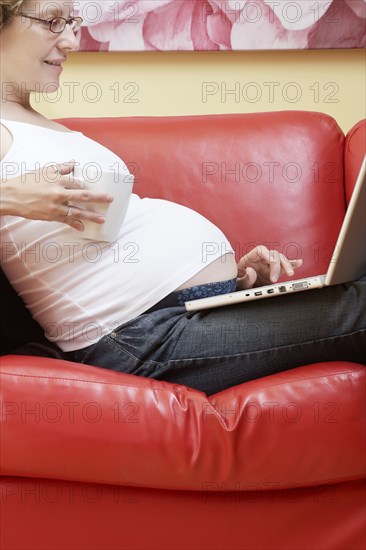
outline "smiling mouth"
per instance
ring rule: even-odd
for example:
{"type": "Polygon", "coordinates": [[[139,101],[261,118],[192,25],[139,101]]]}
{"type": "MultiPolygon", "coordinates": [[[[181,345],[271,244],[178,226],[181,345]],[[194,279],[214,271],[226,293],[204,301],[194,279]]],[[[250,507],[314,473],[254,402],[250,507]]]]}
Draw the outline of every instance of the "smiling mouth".
{"type": "Polygon", "coordinates": [[[45,63],[50,65],[53,66],[61,67],[61,63],[63,62],[59,62],[55,61],[56,62],[48,61],[44,61],[45,63]]]}

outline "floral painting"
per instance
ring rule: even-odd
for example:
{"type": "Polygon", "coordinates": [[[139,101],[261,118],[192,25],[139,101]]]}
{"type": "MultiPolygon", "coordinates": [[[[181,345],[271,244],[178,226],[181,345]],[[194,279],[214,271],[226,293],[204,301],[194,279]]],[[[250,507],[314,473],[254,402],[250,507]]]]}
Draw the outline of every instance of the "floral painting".
{"type": "Polygon", "coordinates": [[[84,20],[80,33],[80,51],[146,51],[231,50],[306,49],[331,48],[363,48],[366,44],[366,0],[150,0],[77,0],[75,4],[76,11],[84,20]]]}

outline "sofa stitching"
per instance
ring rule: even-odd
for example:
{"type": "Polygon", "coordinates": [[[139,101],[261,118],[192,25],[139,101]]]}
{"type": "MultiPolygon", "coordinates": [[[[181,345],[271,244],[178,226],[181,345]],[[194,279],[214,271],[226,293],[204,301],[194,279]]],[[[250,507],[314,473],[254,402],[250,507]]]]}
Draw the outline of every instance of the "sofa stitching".
{"type": "MultiPolygon", "coordinates": [[[[74,382],[82,382],[90,384],[94,384],[101,385],[99,384],[121,387],[128,387],[138,389],[150,389],[160,391],[169,392],[173,391],[163,388],[146,388],[143,386],[139,386],[127,384],[122,384],[106,382],[98,382],[87,380],[62,377],[49,377],[34,375],[29,375],[9,373],[4,372],[0,370],[0,375],[5,375],[9,376],[29,378],[49,380],[56,380],[74,382]]],[[[363,375],[363,371],[353,370],[339,372],[308,377],[301,377],[296,380],[292,380],[291,383],[300,382],[306,380],[313,380],[328,377],[333,377],[345,374],[359,374],[363,375]]],[[[270,386],[262,386],[257,388],[256,391],[264,389],[271,388],[278,386],[283,385],[283,383],[277,383],[270,386]]],[[[178,388],[175,392],[180,393],[184,390],[178,388]]],[[[215,393],[211,396],[214,398],[215,393]]],[[[185,385],[183,389],[186,389],[185,385]]]]}
{"type": "Polygon", "coordinates": [[[350,144],[351,140],[356,133],[360,130],[364,128],[361,128],[365,125],[365,121],[360,121],[360,122],[356,124],[353,128],[350,129],[346,136],[345,151],[346,154],[348,154],[350,148],[350,144]]]}
{"type": "MultiPolygon", "coordinates": [[[[117,481],[109,481],[105,477],[103,480],[97,481],[91,478],[84,479],[68,477],[67,478],[58,476],[52,474],[53,478],[45,477],[40,477],[39,474],[32,475],[26,474],[28,475],[17,474],[15,475],[3,473],[0,477],[10,477],[19,479],[28,478],[39,480],[59,480],[67,483],[71,482],[76,483],[92,483],[98,485],[121,486],[127,486],[123,482],[117,481]]],[[[337,485],[341,483],[345,483],[357,481],[361,481],[365,479],[364,473],[362,472],[359,474],[353,474],[344,481],[344,476],[340,475],[338,477],[315,479],[290,487],[290,489],[304,489],[326,485],[337,485]]],[[[203,489],[185,489],[187,488],[174,489],[170,487],[158,485],[148,484],[144,482],[144,485],[137,485],[132,487],[135,489],[164,490],[171,491],[197,491],[203,489]]],[[[281,491],[287,487],[288,482],[284,482],[283,488],[282,486],[271,489],[259,489],[259,491],[281,491]]],[[[229,493],[234,492],[234,490],[229,490],[224,493],[229,493]]]]}
{"type": "MultiPolygon", "coordinates": [[[[100,382],[82,379],[69,378],[63,377],[56,377],[52,376],[48,377],[44,376],[34,375],[17,374],[0,371],[0,375],[4,375],[18,377],[30,378],[48,380],[58,380],[63,381],[61,380],[72,382],[84,382],[84,383],[100,385],[100,384],[121,387],[129,387],[139,389],[148,389],[162,391],[168,391],[167,389],[163,388],[154,387],[150,388],[146,388],[143,386],[139,386],[125,383],[121,384],[109,382],[100,381],[100,382]]],[[[178,388],[176,391],[179,392],[184,391],[178,388]]]]}

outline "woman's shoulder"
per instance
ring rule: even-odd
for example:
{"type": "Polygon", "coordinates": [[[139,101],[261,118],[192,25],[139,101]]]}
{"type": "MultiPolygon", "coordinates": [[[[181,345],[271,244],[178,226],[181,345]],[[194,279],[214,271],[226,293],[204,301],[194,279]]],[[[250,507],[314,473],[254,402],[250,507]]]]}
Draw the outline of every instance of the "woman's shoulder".
{"type": "Polygon", "coordinates": [[[46,118],[40,115],[33,115],[32,113],[2,112],[0,119],[0,160],[3,160],[10,150],[14,140],[14,136],[24,133],[25,128],[27,128],[28,132],[35,133],[41,129],[51,130],[61,132],[70,133],[69,129],[46,118]]]}
{"type": "Polygon", "coordinates": [[[2,124],[0,119],[0,160],[3,160],[9,151],[11,147],[13,141],[13,137],[11,133],[8,128],[7,128],[2,124]]]}
{"type": "Polygon", "coordinates": [[[35,111],[28,111],[24,109],[22,111],[18,110],[19,111],[14,110],[13,112],[7,112],[3,109],[2,116],[0,122],[2,121],[6,124],[7,122],[11,124],[12,123],[26,124],[35,127],[35,129],[40,128],[48,129],[52,130],[56,130],[60,132],[71,132],[68,128],[45,117],[39,113],[35,111]]]}
{"type": "Polygon", "coordinates": [[[26,147],[32,147],[32,138],[39,139],[35,137],[40,135],[49,140],[49,134],[44,131],[57,132],[60,136],[63,134],[78,134],[77,132],[73,132],[66,127],[53,121],[48,119],[37,113],[17,112],[2,112],[0,119],[0,160],[3,161],[8,154],[15,140],[22,143],[26,147]]]}

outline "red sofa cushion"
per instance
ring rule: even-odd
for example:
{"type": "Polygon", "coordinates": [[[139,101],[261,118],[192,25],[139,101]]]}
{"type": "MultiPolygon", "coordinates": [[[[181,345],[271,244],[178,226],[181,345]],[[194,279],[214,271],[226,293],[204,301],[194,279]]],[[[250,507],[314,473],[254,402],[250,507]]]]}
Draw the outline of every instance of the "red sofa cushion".
{"type": "Polygon", "coordinates": [[[136,178],[135,190],[139,195],[168,199],[193,208],[204,215],[224,231],[235,250],[238,258],[257,244],[266,244],[292,257],[304,257],[303,267],[297,271],[299,277],[324,273],[327,269],[345,212],[345,198],[343,176],[343,156],[344,136],[334,119],[325,114],[299,111],[286,111],[269,113],[201,116],[64,119],[62,123],[101,142],[123,158],[136,178]]]}
{"type": "Polygon", "coordinates": [[[123,485],[133,484],[138,487],[216,491],[224,481],[228,490],[236,491],[238,481],[244,486],[240,490],[264,490],[318,485],[365,478],[365,421],[363,413],[366,403],[365,385],[366,371],[362,366],[347,362],[314,364],[248,382],[209,397],[203,393],[186,387],[85,365],[45,358],[8,356],[2,359],[2,422],[1,475],[46,478],[123,485]]]}

